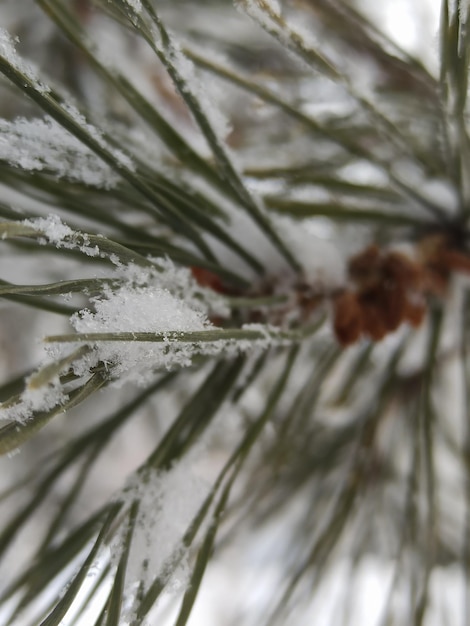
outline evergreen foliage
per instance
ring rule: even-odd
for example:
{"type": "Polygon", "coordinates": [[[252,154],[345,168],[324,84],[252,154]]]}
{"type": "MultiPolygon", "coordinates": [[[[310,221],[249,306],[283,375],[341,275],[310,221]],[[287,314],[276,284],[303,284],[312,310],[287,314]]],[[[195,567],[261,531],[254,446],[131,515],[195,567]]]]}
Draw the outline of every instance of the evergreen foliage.
{"type": "Polygon", "coordinates": [[[445,612],[437,588],[450,589],[459,602],[448,623],[463,624],[470,605],[468,520],[470,515],[468,393],[469,158],[468,87],[470,3],[442,0],[437,72],[398,46],[349,0],[209,0],[205,2],[158,0],[10,0],[0,6],[0,134],[0,344],[2,348],[0,448],[4,478],[0,486],[0,550],[4,568],[0,599],[1,623],[34,626],[187,624],[208,569],[233,548],[257,553],[274,578],[251,585],[266,596],[249,609],[250,591],[227,590],[228,602],[245,607],[233,618],[237,624],[306,624],[325,611],[324,597],[335,598],[330,623],[358,624],[358,584],[368,567],[380,577],[382,601],[369,609],[378,624],[430,624],[445,612]],[[328,581],[346,579],[336,597],[328,581]]]}

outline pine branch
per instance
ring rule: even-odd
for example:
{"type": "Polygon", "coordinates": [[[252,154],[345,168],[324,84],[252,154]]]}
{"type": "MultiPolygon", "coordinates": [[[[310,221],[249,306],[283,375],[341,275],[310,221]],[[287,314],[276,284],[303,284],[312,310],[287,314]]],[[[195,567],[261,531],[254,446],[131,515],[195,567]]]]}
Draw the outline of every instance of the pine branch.
{"type": "MultiPolygon", "coordinates": [[[[253,573],[253,544],[266,553],[262,564],[276,575],[265,600],[227,594],[251,624],[311,623],[330,603],[332,625],[356,621],[368,572],[385,584],[375,622],[421,625],[436,617],[435,576],[449,598],[457,579],[468,587],[469,540],[468,311],[469,239],[468,2],[441,2],[437,75],[375,21],[366,3],[257,0],[195,2],[23,0],[0,12],[8,31],[0,29],[0,253],[1,343],[5,367],[0,369],[0,454],[4,455],[0,495],[1,613],[4,623],[116,625],[166,622],[165,603],[172,606],[176,626],[188,624],[214,561],[222,564],[234,544],[246,571],[253,573]],[[39,50],[35,32],[43,33],[39,50]]],[[[448,623],[465,619],[460,603],[448,623]]]]}

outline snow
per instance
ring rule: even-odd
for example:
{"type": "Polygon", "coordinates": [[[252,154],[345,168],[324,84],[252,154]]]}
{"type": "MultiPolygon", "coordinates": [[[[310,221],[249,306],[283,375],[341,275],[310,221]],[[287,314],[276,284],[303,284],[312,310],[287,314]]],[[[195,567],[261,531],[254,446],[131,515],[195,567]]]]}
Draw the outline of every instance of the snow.
{"type": "Polygon", "coordinates": [[[0,418],[6,420],[11,420],[22,424],[36,412],[46,412],[65,402],[68,397],[64,392],[60,385],[59,378],[55,377],[52,381],[38,389],[28,386],[18,399],[17,403],[11,405],[5,404],[0,404],[0,418]]]}
{"type": "Polygon", "coordinates": [[[0,27],[0,56],[4,57],[9,64],[29,79],[34,85],[37,90],[42,93],[46,93],[51,90],[39,80],[37,70],[31,62],[24,61],[16,52],[14,40],[6,30],[0,27]]]}
{"type": "MultiPolygon", "coordinates": [[[[72,181],[79,181],[91,186],[109,188],[114,186],[120,178],[96,154],[51,118],[28,120],[24,118],[18,118],[14,121],[0,120],[0,160],[4,160],[16,167],[29,171],[45,171],[61,178],[66,178],[72,181]]],[[[86,127],[89,132],[91,127],[88,123],[86,127]]]]}
{"type": "Polygon", "coordinates": [[[142,10],[142,5],[140,0],[125,0],[125,2],[129,5],[131,9],[137,13],[140,13],[142,10]]]}
{"type": "Polygon", "coordinates": [[[239,0],[235,3],[237,7],[246,12],[260,23],[265,28],[269,31],[273,26],[269,16],[277,17],[281,17],[281,8],[279,2],[276,0],[239,0]]]}
{"type": "MultiPolygon", "coordinates": [[[[122,282],[122,286],[114,291],[108,287],[98,296],[90,300],[91,309],[86,308],[73,315],[70,321],[74,329],[79,333],[141,332],[164,333],[207,330],[213,328],[208,319],[209,311],[215,311],[221,314],[227,311],[226,305],[221,297],[199,286],[188,269],[176,267],[170,260],[161,259],[145,268],[134,265],[124,266],[117,261],[116,268],[108,272],[111,277],[122,282]]],[[[129,380],[142,386],[155,379],[157,370],[189,366],[193,356],[198,353],[217,353],[224,349],[228,352],[253,347],[251,343],[234,346],[233,342],[219,341],[204,344],[180,343],[176,341],[154,342],[98,342],[94,344],[94,350],[74,362],[74,371],[84,382],[90,375],[90,369],[100,361],[106,363],[111,368],[110,375],[118,386],[129,380]]],[[[15,405],[1,407],[1,418],[23,422],[37,411],[47,411],[63,403],[68,398],[56,377],[46,385],[34,389],[27,386],[15,405]]],[[[87,254],[100,254],[99,249],[90,248],[86,236],[73,230],[61,221],[58,216],[51,216],[21,222],[40,233],[44,240],[59,247],[76,248],[87,254]]],[[[39,369],[67,356],[71,348],[52,343],[39,369]]]]}
{"type": "MultiPolygon", "coordinates": [[[[123,281],[120,288],[106,291],[91,301],[89,306],[71,319],[75,332],[143,332],[158,333],[212,329],[208,315],[217,306],[227,312],[223,298],[198,286],[187,271],[176,268],[170,261],[155,261],[155,269],[122,265],[117,255],[110,255],[115,266],[110,275],[123,281]]],[[[146,586],[158,572],[169,574],[167,567],[182,555],[181,537],[208,488],[186,465],[179,463],[166,472],[150,471],[133,477],[124,491],[116,496],[129,505],[137,498],[141,501],[126,584],[128,593],[132,593],[133,583],[142,578],[146,586]],[[143,559],[148,559],[148,568],[143,572],[141,568],[143,559]]],[[[0,158],[19,168],[31,171],[49,172],[56,176],[104,188],[113,186],[118,177],[95,154],[50,118],[32,120],[18,119],[0,124],[0,158]]],[[[155,369],[188,366],[195,354],[233,349],[257,349],[262,343],[246,342],[237,346],[221,342],[207,346],[172,343],[106,342],[94,344],[92,354],[74,365],[76,373],[86,378],[97,361],[108,363],[114,377],[144,385],[155,375],[155,369]]],[[[275,221],[289,248],[295,250],[309,284],[330,287],[343,285],[345,279],[343,250],[314,231],[320,220],[298,224],[286,219],[275,221]]],[[[389,564],[372,560],[360,572],[355,587],[357,622],[366,625],[375,617],[383,599],[384,581],[390,577],[389,564]]],[[[206,83],[202,83],[176,41],[171,37],[172,63],[220,137],[224,137],[229,129],[218,108],[208,101],[206,83]]],[[[49,410],[64,402],[67,396],[56,378],[39,390],[28,387],[17,405],[4,409],[2,416],[24,421],[36,410],[49,410]]],[[[38,231],[46,241],[59,247],[76,248],[87,254],[100,255],[99,247],[88,245],[86,236],[71,229],[56,216],[22,222],[38,231]]],[[[351,579],[347,565],[340,562],[332,571],[312,609],[312,620],[325,621],[327,612],[335,603],[335,588],[340,582],[343,589],[351,579]]],[[[120,164],[130,169],[134,167],[128,156],[112,148],[98,129],[91,125],[75,107],[67,105],[64,111],[104,149],[111,151],[120,164]]],[[[261,568],[254,572],[250,587],[230,595],[228,606],[235,596],[257,595],[253,603],[260,607],[259,590],[268,597],[276,587],[277,577],[269,577],[270,572],[261,568]]],[[[38,90],[48,91],[38,80],[36,70],[17,57],[11,38],[0,30],[0,50],[7,60],[34,82],[38,90]]],[[[252,385],[248,408],[262,408],[265,399],[263,387],[252,385]]],[[[234,586],[233,562],[227,569],[223,587],[218,588],[219,600],[234,586]]],[[[277,330],[260,324],[248,324],[243,328],[264,332],[266,345],[273,341],[269,333],[277,330]]],[[[184,588],[189,578],[184,563],[174,579],[175,587],[184,588]]],[[[441,588],[454,593],[449,568],[442,573],[441,588]]],[[[220,624],[227,616],[227,603],[224,603],[214,623],[220,624]]],[[[141,12],[140,0],[125,0],[134,11],[141,12]]],[[[268,2],[275,15],[280,13],[278,2],[268,2]]],[[[240,230],[245,242],[253,229],[240,230]]],[[[54,346],[49,355],[62,354],[62,349],[54,346]]],[[[258,255],[263,242],[253,245],[258,255]]],[[[361,163],[358,173],[364,175],[364,167],[361,163]]],[[[252,11],[258,10],[255,2],[251,2],[252,11]]]]}
{"type": "MultiPolygon", "coordinates": [[[[165,472],[149,468],[132,476],[117,498],[129,506],[138,499],[139,505],[128,565],[126,572],[125,597],[128,604],[137,590],[137,582],[146,590],[157,576],[169,581],[172,593],[184,590],[189,580],[191,570],[186,560],[185,549],[181,542],[182,537],[187,530],[209,492],[210,484],[194,472],[190,460],[184,459],[165,472]]],[[[122,537],[117,537],[115,552],[119,551],[122,537]]],[[[124,619],[133,617],[131,607],[128,614],[124,619]]]]}
{"type": "Polygon", "coordinates": [[[277,0],[237,0],[236,5],[239,10],[245,13],[262,27],[265,31],[273,36],[277,39],[288,49],[292,49],[294,39],[296,44],[300,44],[302,48],[306,46],[301,35],[309,32],[303,29],[304,33],[299,33],[296,29],[295,37],[291,34],[290,30],[284,22],[282,17],[281,8],[277,0]]]}
{"type": "Polygon", "coordinates": [[[67,225],[55,214],[50,214],[48,217],[29,220],[23,220],[23,224],[30,227],[44,235],[48,242],[52,243],[58,246],[63,244],[65,239],[74,235],[74,231],[67,225]]]}
{"type": "Polygon", "coordinates": [[[340,248],[331,238],[318,236],[319,231],[315,220],[305,220],[301,222],[297,222],[288,218],[278,217],[275,223],[279,231],[290,249],[295,250],[296,257],[303,267],[306,282],[310,285],[321,290],[325,289],[330,290],[344,286],[346,282],[346,260],[340,248]]]}
{"type": "MultiPolygon", "coordinates": [[[[55,175],[81,181],[90,185],[105,187],[113,186],[118,179],[109,167],[86,146],[49,117],[43,119],[31,120],[20,118],[12,122],[1,119],[0,132],[0,158],[26,170],[36,170],[51,169],[55,175]]],[[[135,166],[131,158],[121,150],[110,145],[100,130],[88,122],[69,98],[62,106],[63,113],[83,130],[102,148],[109,152],[121,167],[133,171],[135,166]]],[[[12,67],[26,76],[33,84],[35,91],[46,95],[51,90],[38,77],[38,73],[32,64],[23,60],[17,53],[12,39],[8,32],[0,28],[0,53],[12,67]]]]}
{"type": "Polygon", "coordinates": [[[129,155],[125,154],[122,150],[110,146],[99,129],[88,122],[85,117],[72,103],[68,102],[62,106],[66,114],[77,124],[90,135],[92,139],[98,143],[101,147],[111,153],[112,155],[121,166],[129,170],[134,171],[135,169],[135,165],[129,155]]]}
{"type": "Polygon", "coordinates": [[[49,243],[53,244],[58,248],[77,249],[89,256],[100,256],[100,251],[98,247],[89,245],[89,239],[87,235],[73,230],[61,221],[58,215],[51,214],[44,218],[29,219],[22,221],[23,225],[33,228],[45,238],[39,243],[49,243]]]}
{"type": "Polygon", "coordinates": [[[135,288],[126,286],[115,292],[110,292],[105,299],[94,299],[95,313],[85,310],[73,318],[72,322],[78,333],[109,332],[123,332],[131,330],[135,332],[159,332],[204,330],[207,324],[202,314],[198,311],[192,310],[185,302],[174,297],[169,291],[156,287],[139,287],[135,288]]]}
{"type": "MultiPolygon", "coordinates": [[[[120,288],[105,287],[102,293],[89,301],[93,308],[84,308],[70,318],[70,323],[78,334],[97,333],[166,333],[204,331],[215,328],[209,321],[209,313],[221,316],[228,314],[228,308],[223,298],[211,290],[200,287],[187,268],[178,268],[168,259],[149,260],[149,267],[121,264],[115,255],[111,255],[116,266],[110,277],[123,281],[120,288]]],[[[276,330],[260,326],[266,338],[255,341],[233,341],[217,340],[205,343],[189,342],[179,342],[173,336],[162,342],[116,341],[95,342],[93,351],[74,363],[74,373],[79,376],[87,376],[92,368],[100,361],[110,366],[110,375],[119,386],[130,380],[140,385],[149,384],[158,370],[190,366],[194,354],[216,354],[223,350],[228,354],[251,349],[275,341],[269,333],[276,330]]],[[[59,248],[78,249],[87,255],[98,256],[100,251],[98,246],[91,246],[87,234],[77,232],[62,222],[56,214],[47,217],[25,220],[21,223],[39,232],[46,242],[51,243],[59,248]]],[[[65,357],[64,349],[52,343],[48,350],[50,359],[65,357]]],[[[23,419],[32,405],[25,396],[22,409],[17,414],[23,419]]]]}
{"type": "Polygon", "coordinates": [[[157,280],[161,288],[168,290],[179,297],[187,300],[193,309],[206,312],[210,309],[212,313],[224,317],[229,314],[229,309],[223,297],[212,290],[203,288],[195,281],[190,270],[185,267],[177,267],[169,258],[150,258],[155,267],[145,268],[132,264],[119,266],[117,274],[125,280],[138,285],[145,285],[150,280],[157,280]]]}
{"type": "MultiPolygon", "coordinates": [[[[183,83],[182,91],[191,96],[197,103],[199,108],[207,119],[216,136],[221,140],[229,134],[232,128],[228,119],[219,107],[209,97],[205,82],[204,83],[197,77],[193,62],[184,54],[179,43],[171,32],[168,32],[168,40],[163,43],[159,34],[154,28],[152,31],[156,47],[168,60],[174,70],[183,83]]],[[[212,83],[211,79],[204,78],[206,82],[208,80],[212,83]]]]}
{"type": "Polygon", "coordinates": [[[183,298],[158,285],[158,276],[151,285],[145,287],[128,284],[115,291],[108,290],[104,295],[92,299],[94,310],[85,309],[71,317],[71,324],[78,333],[118,333],[123,332],[164,334],[164,341],[112,341],[96,341],[93,353],[84,357],[74,364],[74,370],[77,375],[83,375],[100,361],[110,365],[110,375],[118,386],[129,380],[139,385],[147,385],[154,377],[157,370],[191,366],[193,356],[198,354],[215,355],[223,352],[228,356],[244,351],[251,351],[261,346],[278,345],[283,341],[269,333],[276,330],[263,325],[247,325],[246,330],[256,330],[263,336],[257,340],[232,340],[218,339],[207,342],[187,341],[181,342],[171,334],[215,329],[207,317],[208,307],[203,311],[201,301],[192,298],[190,293],[183,298]]]}
{"type": "MultiPolygon", "coordinates": [[[[95,311],[83,310],[72,318],[71,322],[75,330],[80,333],[107,332],[164,332],[205,330],[209,324],[204,315],[199,311],[193,309],[184,301],[175,297],[168,291],[159,287],[141,287],[125,286],[115,292],[109,292],[106,297],[93,299],[95,311]]],[[[113,365],[113,375],[117,377],[125,374],[136,382],[145,384],[148,380],[148,376],[156,369],[190,365],[194,349],[191,344],[146,343],[132,342],[102,342],[96,349],[95,358],[113,365]]]]}
{"type": "MultiPolygon", "coordinates": [[[[148,266],[123,265],[115,255],[111,255],[115,268],[107,271],[109,277],[122,285],[117,288],[105,287],[101,293],[90,300],[90,308],[84,308],[71,317],[70,323],[78,334],[97,333],[154,333],[159,335],[155,341],[92,341],[94,349],[74,362],[73,369],[78,377],[88,377],[92,368],[100,362],[107,364],[110,376],[116,386],[128,381],[144,386],[154,379],[158,370],[189,366],[195,354],[217,354],[223,351],[228,355],[244,350],[249,350],[274,341],[270,335],[255,341],[216,340],[209,342],[179,342],[175,335],[161,341],[161,335],[209,330],[215,328],[209,321],[209,314],[220,316],[228,314],[227,304],[221,296],[200,286],[187,268],[178,268],[168,259],[149,259],[148,266]]],[[[55,214],[42,218],[25,220],[20,223],[40,234],[39,243],[51,243],[59,248],[77,249],[85,254],[95,256],[102,255],[98,245],[91,245],[88,235],[73,230],[55,214]]],[[[27,388],[17,405],[4,413],[4,417],[22,421],[38,410],[49,410],[67,398],[60,395],[58,386],[50,385],[33,392],[27,388]],[[45,393],[43,404],[38,400],[41,393],[45,393]]],[[[69,348],[51,342],[47,348],[48,356],[41,366],[46,366],[55,359],[67,357],[69,348]]]]}

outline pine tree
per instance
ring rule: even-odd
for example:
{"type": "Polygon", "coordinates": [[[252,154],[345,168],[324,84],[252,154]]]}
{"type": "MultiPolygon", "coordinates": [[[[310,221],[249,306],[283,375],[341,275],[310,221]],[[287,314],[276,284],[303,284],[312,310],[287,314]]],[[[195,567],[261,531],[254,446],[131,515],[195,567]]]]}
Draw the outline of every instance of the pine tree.
{"type": "Polygon", "coordinates": [[[331,624],[365,624],[358,604],[365,604],[371,624],[465,624],[469,599],[470,433],[467,422],[468,357],[469,187],[468,81],[470,4],[462,0],[442,0],[436,71],[389,39],[368,14],[346,0],[209,0],[205,2],[158,0],[21,0],[0,6],[0,114],[0,297],[2,460],[0,551],[4,566],[0,597],[2,623],[22,625],[186,625],[206,577],[227,553],[260,572],[255,581],[226,591],[235,624],[311,624],[328,612],[331,624]],[[378,598],[368,596],[362,583],[372,575],[380,581],[378,598]]]}

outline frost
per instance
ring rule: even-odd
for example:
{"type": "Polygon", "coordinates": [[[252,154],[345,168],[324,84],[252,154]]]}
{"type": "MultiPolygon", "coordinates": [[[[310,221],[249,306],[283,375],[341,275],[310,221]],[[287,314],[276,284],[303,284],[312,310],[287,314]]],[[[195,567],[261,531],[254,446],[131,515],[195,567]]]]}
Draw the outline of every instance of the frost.
{"type": "MultiPolygon", "coordinates": [[[[45,170],[59,177],[82,182],[88,185],[109,188],[115,185],[119,178],[98,156],[51,118],[29,120],[20,117],[12,122],[5,120],[0,120],[0,159],[24,170],[31,171],[40,171],[45,170]]],[[[91,125],[86,125],[88,132],[91,125]]]]}

